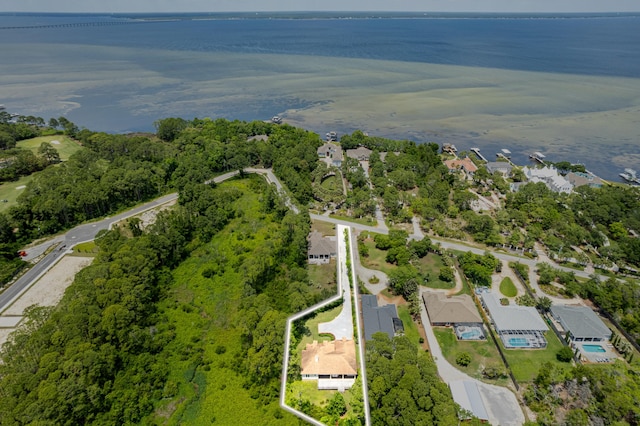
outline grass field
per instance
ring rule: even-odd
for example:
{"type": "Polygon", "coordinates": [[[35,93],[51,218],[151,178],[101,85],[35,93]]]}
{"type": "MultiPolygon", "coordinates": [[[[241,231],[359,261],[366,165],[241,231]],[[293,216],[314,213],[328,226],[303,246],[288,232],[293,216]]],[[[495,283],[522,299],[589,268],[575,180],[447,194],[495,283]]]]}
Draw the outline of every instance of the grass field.
{"type": "Polygon", "coordinates": [[[83,148],[79,143],[64,135],[54,135],[52,136],[43,136],[21,141],[17,143],[17,147],[30,150],[37,154],[38,149],[43,142],[49,142],[58,152],[62,161],[66,161],[74,153],[83,148]]]}
{"type": "Polygon", "coordinates": [[[331,223],[314,220],[312,220],[312,230],[315,230],[321,233],[326,236],[333,235],[337,234],[336,233],[335,229],[335,225],[331,223]]]}
{"type": "Polygon", "coordinates": [[[369,255],[368,257],[360,257],[362,265],[370,269],[382,271],[388,275],[390,272],[397,268],[397,266],[389,263],[385,260],[387,252],[376,248],[375,243],[372,239],[366,239],[364,243],[368,249],[369,255]]]}
{"type": "Polygon", "coordinates": [[[336,292],[336,262],[333,258],[330,263],[317,265],[309,265],[309,279],[313,286],[320,292],[325,290],[332,291],[334,295],[336,292]]]}
{"type": "MultiPolygon", "coordinates": [[[[540,366],[546,362],[550,362],[561,368],[568,368],[570,364],[559,362],[556,358],[556,354],[563,346],[554,333],[549,331],[544,335],[548,343],[546,349],[505,349],[503,350],[515,377],[518,382],[529,382],[533,380],[538,373],[540,366]]],[[[498,342],[502,345],[502,341],[498,342]]]]}
{"type": "Polygon", "coordinates": [[[251,178],[230,181],[220,185],[232,186],[242,191],[243,196],[234,203],[242,207],[243,214],[235,218],[207,244],[201,244],[173,273],[173,278],[167,299],[161,303],[161,311],[175,328],[175,338],[165,348],[169,373],[166,389],[174,389],[158,406],[152,423],[171,425],[219,424],[224,425],[251,424],[273,424],[296,425],[295,418],[279,409],[277,401],[273,400],[267,405],[258,402],[247,385],[247,378],[238,373],[236,366],[242,364],[243,326],[248,320],[242,306],[246,298],[242,267],[231,266],[257,254],[271,243],[270,238],[278,227],[260,212],[259,194],[250,189],[251,178]],[[208,279],[202,273],[213,265],[221,265],[218,273],[208,279]],[[251,228],[252,238],[244,238],[251,228]]]}
{"type": "Polygon", "coordinates": [[[450,289],[455,287],[455,282],[449,282],[443,281],[438,278],[440,269],[445,266],[440,255],[433,253],[428,253],[426,256],[419,260],[420,261],[414,264],[423,275],[428,275],[429,280],[423,284],[427,287],[437,289],[450,289]]]}
{"type": "Polygon", "coordinates": [[[434,327],[433,329],[443,354],[449,363],[470,376],[483,381],[500,385],[505,385],[509,382],[509,378],[503,378],[496,380],[488,380],[483,377],[482,372],[484,367],[489,366],[498,365],[506,371],[500,357],[497,349],[491,339],[480,341],[459,341],[450,327],[434,327]],[[457,355],[462,352],[466,352],[471,355],[472,361],[467,367],[463,367],[456,365],[455,360],[457,355]]]}
{"type": "Polygon", "coordinates": [[[501,281],[500,286],[500,292],[506,297],[513,297],[517,296],[517,289],[514,284],[510,277],[506,277],[501,281]]]}
{"type": "Polygon", "coordinates": [[[18,181],[3,183],[0,187],[0,200],[7,200],[6,202],[0,201],[0,212],[8,210],[12,206],[16,205],[16,201],[18,196],[22,193],[25,186],[33,179],[33,175],[21,177],[18,181]]]}
{"type": "Polygon", "coordinates": [[[332,214],[328,217],[332,218],[360,224],[363,225],[371,226],[375,226],[376,224],[376,220],[372,218],[369,217],[365,218],[354,218],[349,216],[334,214],[332,214]]]}
{"type": "Polygon", "coordinates": [[[413,321],[409,312],[407,305],[397,306],[398,311],[398,315],[403,323],[405,336],[416,346],[421,348],[420,337],[421,337],[417,326],[413,321]]]}

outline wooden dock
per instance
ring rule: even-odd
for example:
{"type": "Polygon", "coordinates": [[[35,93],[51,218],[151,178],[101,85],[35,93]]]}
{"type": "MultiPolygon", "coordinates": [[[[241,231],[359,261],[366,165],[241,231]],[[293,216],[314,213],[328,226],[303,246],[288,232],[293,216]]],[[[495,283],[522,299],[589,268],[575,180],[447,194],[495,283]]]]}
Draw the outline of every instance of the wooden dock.
{"type": "Polygon", "coordinates": [[[475,153],[478,157],[479,158],[485,162],[489,162],[488,161],[480,152],[479,148],[471,148],[470,150],[475,153]]]}
{"type": "Polygon", "coordinates": [[[534,160],[540,162],[538,163],[544,164],[544,161],[545,155],[539,152],[534,152],[534,153],[529,155],[530,158],[534,160]]]}

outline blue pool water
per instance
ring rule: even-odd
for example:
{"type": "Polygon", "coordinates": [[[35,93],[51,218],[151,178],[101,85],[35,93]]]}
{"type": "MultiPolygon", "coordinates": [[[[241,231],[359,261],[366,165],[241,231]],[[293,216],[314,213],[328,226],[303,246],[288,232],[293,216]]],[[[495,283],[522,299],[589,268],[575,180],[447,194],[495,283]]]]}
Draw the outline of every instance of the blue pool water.
{"type": "Polygon", "coordinates": [[[509,345],[513,347],[528,347],[530,346],[526,338],[509,338],[509,345]]]}
{"type": "Polygon", "coordinates": [[[477,339],[483,337],[483,335],[481,331],[477,329],[472,329],[474,330],[467,331],[460,333],[460,338],[464,340],[477,339]]]}
{"type": "Polygon", "coordinates": [[[586,344],[582,346],[585,352],[592,353],[603,353],[607,351],[600,345],[594,344],[586,344]]]}

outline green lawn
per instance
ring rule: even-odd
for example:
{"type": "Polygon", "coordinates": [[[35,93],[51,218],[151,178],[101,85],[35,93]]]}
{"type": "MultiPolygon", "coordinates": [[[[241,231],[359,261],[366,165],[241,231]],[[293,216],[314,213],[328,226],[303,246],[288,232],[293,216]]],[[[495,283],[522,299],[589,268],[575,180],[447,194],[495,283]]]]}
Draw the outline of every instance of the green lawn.
{"type": "Polygon", "coordinates": [[[424,283],[426,287],[437,289],[450,289],[455,287],[455,282],[449,282],[443,281],[438,278],[441,268],[445,266],[441,256],[435,253],[428,253],[427,255],[414,264],[422,274],[428,276],[429,280],[424,283]]]}
{"type": "Polygon", "coordinates": [[[487,382],[504,386],[509,382],[509,378],[503,378],[496,380],[489,380],[484,378],[482,372],[484,367],[497,365],[507,371],[502,362],[498,351],[490,337],[486,340],[480,341],[459,341],[455,335],[452,327],[434,327],[433,329],[443,354],[449,363],[470,376],[487,382]],[[462,352],[466,352],[471,355],[472,361],[467,367],[463,367],[456,365],[455,360],[457,355],[462,352]]]}
{"type": "Polygon", "coordinates": [[[376,226],[377,221],[373,218],[369,217],[361,218],[355,218],[348,216],[336,214],[330,214],[329,218],[330,217],[335,219],[347,221],[360,224],[362,225],[371,226],[376,226]]]}
{"type": "Polygon", "coordinates": [[[328,311],[317,313],[315,317],[308,319],[305,324],[310,334],[303,336],[298,345],[297,349],[300,353],[305,348],[307,343],[312,343],[314,340],[320,342],[333,340],[333,337],[329,335],[321,335],[318,331],[318,324],[331,321],[339,315],[342,310],[342,305],[328,311]]]}
{"type": "Polygon", "coordinates": [[[506,297],[513,297],[517,296],[517,289],[514,284],[510,277],[506,277],[501,281],[500,286],[500,292],[506,297]]]}
{"type": "Polygon", "coordinates": [[[325,190],[333,191],[337,190],[342,191],[343,189],[342,183],[340,178],[338,176],[334,175],[335,176],[330,176],[323,180],[321,184],[322,188],[327,189],[325,190]]]}
{"type": "Polygon", "coordinates": [[[385,261],[387,251],[380,250],[375,247],[375,242],[371,239],[366,239],[363,243],[367,246],[369,253],[369,257],[360,257],[362,265],[370,269],[382,271],[388,275],[391,272],[398,267],[385,261]]]}
{"type": "Polygon", "coordinates": [[[312,230],[315,230],[321,233],[326,236],[333,235],[337,234],[336,233],[335,229],[335,225],[331,223],[313,220],[312,221],[312,230]]]}
{"type": "Polygon", "coordinates": [[[294,398],[299,398],[301,394],[306,399],[307,399],[314,405],[324,407],[337,391],[337,390],[317,390],[318,380],[299,380],[301,381],[290,382],[287,393],[294,398]]]}
{"type": "Polygon", "coordinates": [[[225,425],[250,424],[297,424],[296,418],[279,410],[277,401],[272,400],[268,406],[256,403],[256,397],[247,387],[247,378],[238,374],[236,366],[244,361],[237,356],[242,353],[243,337],[243,326],[248,320],[242,306],[246,298],[243,268],[232,266],[242,264],[241,260],[258,255],[264,246],[268,246],[275,230],[273,222],[262,213],[258,194],[250,189],[250,178],[230,181],[220,185],[235,187],[244,193],[235,203],[242,206],[243,215],[235,218],[209,242],[198,247],[172,274],[171,286],[165,290],[170,294],[160,305],[159,314],[166,316],[175,329],[175,339],[164,348],[169,375],[166,389],[176,389],[157,406],[151,424],[180,425],[218,424],[225,425]],[[205,278],[202,273],[213,265],[222,265],[213,277],[205,278]],[[244,238],[250,230],[253,238],[244,238]]]}
{"type": "Polygon", "coordinates": [[[21,141],[16,144],[17,147],[30,150],[37,154],[38,149],[43,142],[49,142],[58,152],[62,161],[66,161],[74,153],[83,148],[78,142],[64,135],[54,135],[52,136],[43,136],[21,141]]]}
{"type": "MultiPolygon", "coordinates": [[[[548,344],[545,349],[503,349],[505,355],[515,377],[518,382],[529,382],[533,380],[537,374],[541,365],[547,362],[551,362],[555,365],[562,368],[568,368],[570,364],[559,362],[556,358],[556,354],[563,346],[557,337],[552,331],[548,331],[545,335],[548,344]]],[[[502,341],[498,342],[502,345],[502,341]]]]}
{"type": "Polygon", "coordinates": [[[33,179],[33,175],[25,176],[14,182],[10,182],[4,183],[0,186],[0,200],[6,200],[8,202],[0,201],[0,212],[5,211],[16,204],[17,197],[21,194],[28,183],[33,179]]]}
{"type": "Polygon", "coordinates": [[[321,292],[325,290],[332,291],[335,295],[336,291],[336,262],[333,258],[328,264],[309,265],[308,272],[309,270],[309,277],[311,284],[316,292],[321,292]]]}
{"type": "Polygon", "coordinates": [[[418,347],[421,347],[420,338],[421,337],[417,326],[412,319],[408,309],[408,305],[403,305],[397,307],[399,317],[403,323],[405,336],[415,345],[418,347]]]}

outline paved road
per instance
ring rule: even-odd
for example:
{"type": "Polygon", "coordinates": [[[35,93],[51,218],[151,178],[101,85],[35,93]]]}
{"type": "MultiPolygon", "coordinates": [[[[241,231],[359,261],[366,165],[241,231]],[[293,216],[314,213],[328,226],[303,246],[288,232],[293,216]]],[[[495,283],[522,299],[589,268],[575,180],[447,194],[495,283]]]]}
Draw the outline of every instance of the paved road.
{"type": "MultiPolygon", "coordinates": [[[[77,226],[61,236],[51,240],[51,245],[63,240],[63,244],[56,248],[38,262],[14,283],[0,294],[0,312],[4,311],[10,304],[29,288],[31,284],[35,281],[56,263],[73,245],[93,240],[100,230],[107,230],[115,223],[175,200],[179,197],[177,193],[172,193],[156,199],[127,211],[101,220],[77,226]]],[[[299,209],[291,202],[284,192],[282,185],[270,169],[247,168],[246,172],[264,175],[268,182],[275,184],[279,193],[283,195],[288,206],[298,214],[299,209]]],[[[206,182],[220,183],[238,174],[237,170],[216,177],[206,182]]]]}

